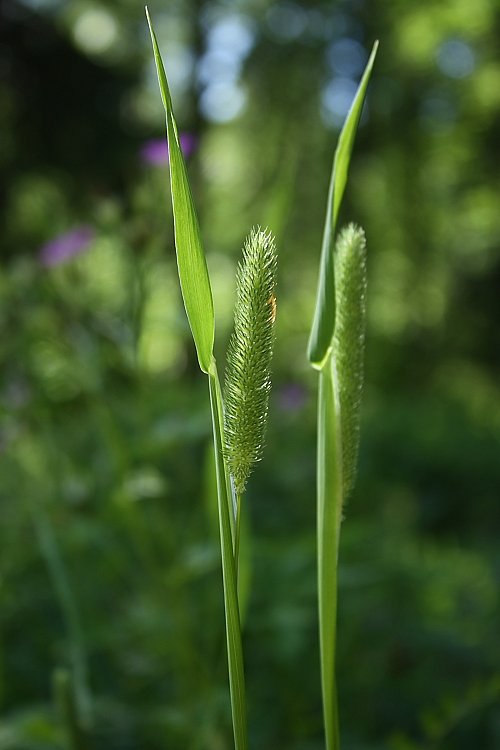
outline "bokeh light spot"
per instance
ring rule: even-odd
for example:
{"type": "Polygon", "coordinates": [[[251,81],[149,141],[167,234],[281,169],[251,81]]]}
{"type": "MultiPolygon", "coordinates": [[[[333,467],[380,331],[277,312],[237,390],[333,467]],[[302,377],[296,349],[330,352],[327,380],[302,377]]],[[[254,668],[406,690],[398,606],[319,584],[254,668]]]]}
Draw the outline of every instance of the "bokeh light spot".
{"type": "Polygon", "coordinates": [[[475,65],[475,58],[472,48],[465,42],[458,39],[448,39],[440,45],[437,51],[436,58],[439,69],[447,76],[458,79],[465,78],[473,72],[475,65]]]}
{"type": "Polygon", "coordinates": [[[88,8],[82,13],[77,18],[73,28],[73,35],[76,45],[86,53],[99,55],[106,52],[117,41],[118,35],[118,25],[113,15],[103,8],[88,8]]]}
{"type": "Polygon", "coordinates": [[[357,90],[357,84],[352,78],[336,77],[324,89],[322,95],[322,116],[326,123],[339,128],[343,123],[351,105],[357,90]]]}
{"type": "Polygon", "coordinates": [[[202,94],[200,100],[200,108],[203,114],[208,120],[221,123],[230,121],[236,118],[243,111],[246,101],[246,94],[244,90],[234,82],[219,82],[209,85],[202,94]]]}
{"type": "Polygon", "coordinates": [[[327,53],[327,59],[332,69],[337,75],[347,77],[357,77],[362,73],[365,66],[367,57],[363,46],[356,40],[346,37],[333,42],[329,47],[327,53]]]}
{"type": "Polygon", "coordinates": [[[266,17],[268,26],[273,35],[278,39],[285,42],[294,40],[304,32],[308,21],[306,13],[300,6],[293,3],[276,3],[269,10],[266,17]]]}

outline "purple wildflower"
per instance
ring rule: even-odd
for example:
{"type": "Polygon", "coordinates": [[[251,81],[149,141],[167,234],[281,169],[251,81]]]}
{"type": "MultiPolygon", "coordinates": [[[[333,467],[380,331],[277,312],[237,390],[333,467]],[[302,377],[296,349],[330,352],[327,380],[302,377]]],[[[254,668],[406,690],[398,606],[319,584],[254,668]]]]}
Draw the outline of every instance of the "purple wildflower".
{"type": "Polygon", "coordinates": [[[283,411],[293,412],[301,410],[305,404],[306,398],[305,388],[297,383],[289,383],[281,387],[278,397],[280,406],[283,411]]]}
{"type": "Polygon", "coordinates": [[[90,226],[85,225],[75,228],[54,238],[42,246],[39,252],[39,259],[42,265],[46,267],[51,267],[67,261],[87,249],[94,238],[95,234],[93,229],[90,226]]]}
{"type": "MultiPolygon", "coordinates": [[[[140,151],[140,156],[142,161],[147,164],[155,166],[160,166],[168,163],[168,145],[166,139],[152,139],[144,143],[140,151]]],[[[185,157],[189,157],[193,152],[197,145],[197,137],[193,134],[184,132],[179,135],[181,148],[185,157]]]]}

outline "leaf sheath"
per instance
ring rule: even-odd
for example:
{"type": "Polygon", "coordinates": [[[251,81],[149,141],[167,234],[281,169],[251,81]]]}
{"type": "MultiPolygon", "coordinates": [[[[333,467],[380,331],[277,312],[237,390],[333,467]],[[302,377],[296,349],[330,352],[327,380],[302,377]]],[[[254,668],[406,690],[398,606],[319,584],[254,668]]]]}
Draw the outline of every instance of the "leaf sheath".
{"type": "Polygon", "coordinates": [[[337,600],[337,568],[339,541],[343,499],[342,494],[341,431],[338,416],[339,404],[334,363],[330,355],[319,374],[317,478],[317,540],[318,574],[319,636],[324,724],[327,750],[339,750],[339,735],[335,667],[337,600]]]}

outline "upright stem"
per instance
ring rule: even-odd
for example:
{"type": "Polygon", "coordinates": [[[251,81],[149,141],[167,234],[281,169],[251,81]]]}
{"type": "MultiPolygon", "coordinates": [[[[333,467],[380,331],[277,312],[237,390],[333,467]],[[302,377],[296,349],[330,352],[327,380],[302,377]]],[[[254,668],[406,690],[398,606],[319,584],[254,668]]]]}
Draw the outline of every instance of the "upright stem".
{"type": "Polygon", "coordinates": [[[342,475],[339,413],[335,366],[330,354],[319,374],[317,477],[317,534],[319,631],[323,709],[326,744],[327,750],[338,750],[340,746],[335,672],[337,600],[337,571],[340,525],[342,510],[342,475]]]}
{"type": "Polygon", "coordinates": [[[76,705],[72,681],[69,672],[63,669],[59,669],[54,673],[53,680],[53,684],[56,701],[63,721],[69,750],[88,750],[88,746],[85,735],[80,724],[78,709],[76,705]]]}
{"type": "Polygon", "coordinates": [[[90,726],[92,709],[90,691],[88,685],[87,659],[82,626],[76,601],[73,594],[73,589],[48,515],[40,504],[32,503],[31,507],[35,529],[42,554],[48,569],[65,622],[70,644],[70,648],[72,673],[71,678],[74,683],[75,697],[75,709],[78,713],[78,718],[84,726],[90,726]]]}
{"type": "Polygon", "coordinates": [[[236,537],[232,531],[231,519],[233,515],[232,502],[223,452],[223,432],[224,428],[221,392],[215,362],[213,362],[208,376],[213,429],[216,469],[223,584],[228,665],[235,750],[247,750],[247,728],[244,672],[239,609],[238,602],[236,569],[234,553],[234,544],[236,537]]]}

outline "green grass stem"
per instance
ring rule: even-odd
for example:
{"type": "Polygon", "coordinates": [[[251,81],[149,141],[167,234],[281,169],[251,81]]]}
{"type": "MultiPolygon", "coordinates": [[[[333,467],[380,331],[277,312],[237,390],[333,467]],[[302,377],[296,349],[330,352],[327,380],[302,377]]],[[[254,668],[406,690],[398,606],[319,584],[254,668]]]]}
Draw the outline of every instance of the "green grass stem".
{"type": "Polygon", "coordinates": [[[209,373],[209,386],[213,431],[217,484],[218,506],[222,567],[228,665],[235,750],[247,750],[247,726],[244,671],[237,586],[237,581],[233,534],[231,526],[231,519],[233,504],[228,490],[227,473],[223,450],[224,442],[224,422],[222,396],[215,361],[213,361],[209,373]]]}
{"type": "Polygon", "coordinates": [[[339,729],[335,669],[337,598],[337,572],[340,528],[342,516],[343,494],[341,451],[341,428],[339,420],[339,403],[335,365],[330,355],[319,374],[317,470],[317,549],[320,660],[325,737],[327,750],[339,750],[339,729]]]}
{"type": "Polygon", "coordinates": [[[58,669],[54,671],[53,680],[53,687],[56,703],[64,726],[68,750],[89,750],[89,746],[84,732],[80,723],[80,719],[75,697],[75,692],[70,673],[64,669],[58,669]]]}
{"type": "Polygon", "coordinates": [[[64,620],[69,641],[70,653],[72,690],[74,694],[75,713],[83,726],[90,726],[92,719],[92,704],[88,678],[87,658],[84,635],[77,604],[73,592],[73,587],[70,581],[62,555],[48,514],[42,507],[40,503],[32,502],[30,505],[35,529],[41,553],[45,561],[64,620]]]}

